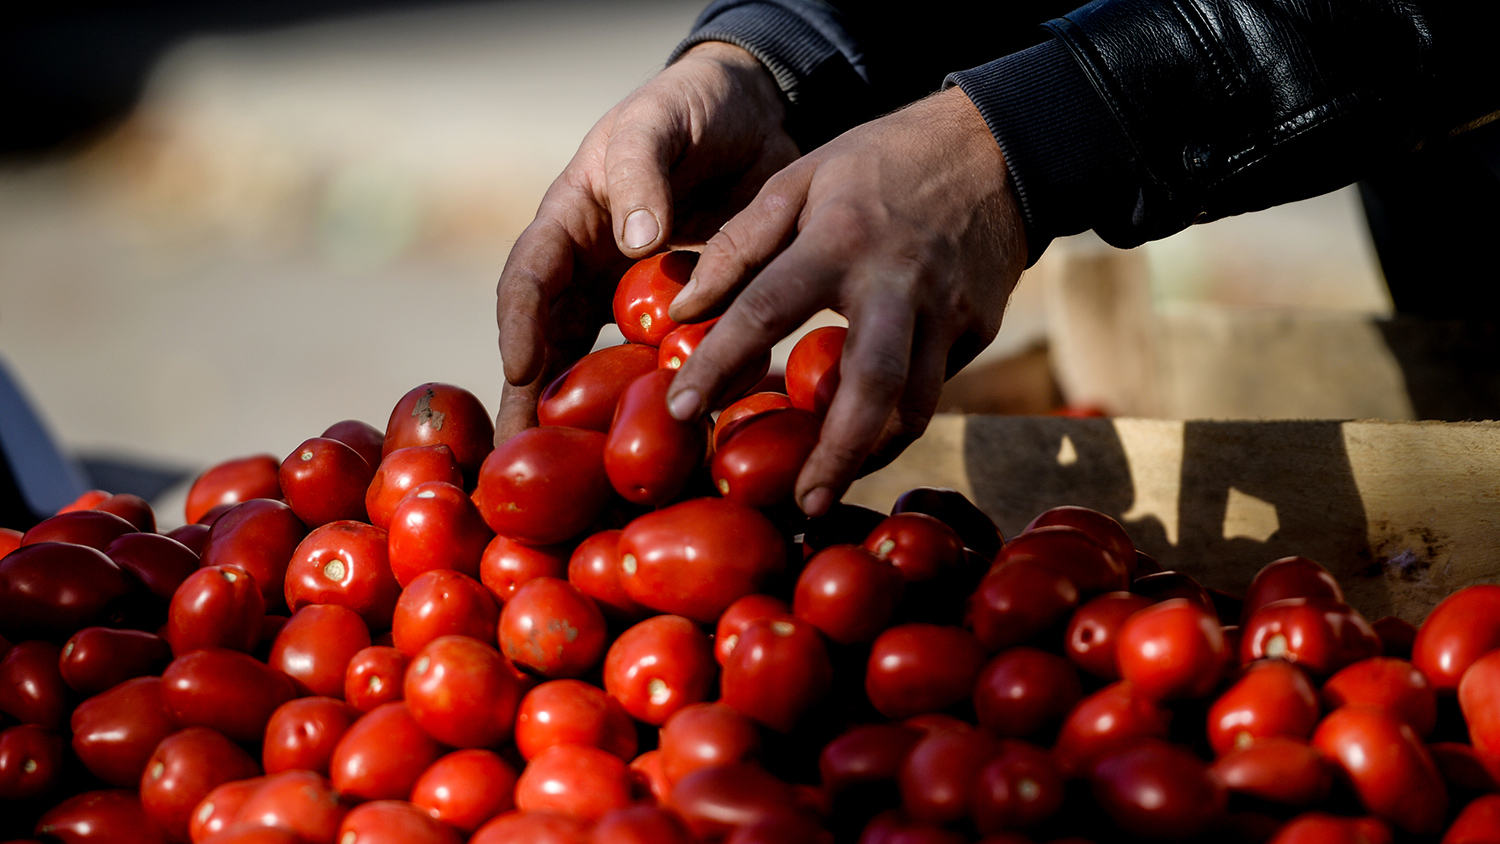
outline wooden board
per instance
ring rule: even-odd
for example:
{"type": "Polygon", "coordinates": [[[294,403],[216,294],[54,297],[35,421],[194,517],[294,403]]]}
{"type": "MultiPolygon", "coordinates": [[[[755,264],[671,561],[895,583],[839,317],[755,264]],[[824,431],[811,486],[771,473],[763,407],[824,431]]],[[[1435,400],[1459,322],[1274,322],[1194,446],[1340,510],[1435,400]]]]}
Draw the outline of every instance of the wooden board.
{"type": "Polygon", "coordinates": [[[1090,506],[1119,519],[1138,545],[1168,568],[1185,571],[1209,585],[1238,593],[1263,564],[1295,553],[1318,560],[1339,578],[1351,603],[1372,619],[1392,614],[1417,622],[1444,596],[1472,582],[1500,582],[1500,424],[1339,421],[1196,421],[939,415],[922,438],[890,466],[858,482],[844,500],[886,510],[903,490],[921,485],[954,487],[968,495],[1011,537],[1040,511],[1063,503],[1090,506]]]}

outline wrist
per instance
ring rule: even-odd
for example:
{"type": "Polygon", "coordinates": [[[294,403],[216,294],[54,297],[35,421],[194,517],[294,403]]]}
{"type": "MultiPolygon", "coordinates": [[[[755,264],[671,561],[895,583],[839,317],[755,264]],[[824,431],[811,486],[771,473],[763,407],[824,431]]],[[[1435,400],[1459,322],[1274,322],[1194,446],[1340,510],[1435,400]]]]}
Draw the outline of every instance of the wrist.
{"type": "Polygon", "coordinates": [[[734,86],[737,100],[753,102],[761,112],[773,118],[778,125],[784,121],[787,101],[770,69],[753,54],[743,47],[725,41],[705,41],[694,45],[680,55],[674,63],[706,63],[725,75],[730,84],[734,86]]]}

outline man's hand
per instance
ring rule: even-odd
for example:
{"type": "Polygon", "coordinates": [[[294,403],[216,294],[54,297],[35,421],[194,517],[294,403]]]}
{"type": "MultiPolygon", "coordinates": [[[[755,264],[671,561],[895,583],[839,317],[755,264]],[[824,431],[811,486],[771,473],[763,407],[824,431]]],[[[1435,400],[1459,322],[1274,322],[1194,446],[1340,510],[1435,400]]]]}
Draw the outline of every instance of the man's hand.
{"type": "Polygon", "coordinates": [[[1026,243],[1019,206],[1002,155],[980,114],[960,89],[953,88],[850,131],[795,162],[769,180],[754,201],[707,242],[692,280],[672,305],[671,316],[678,321],[697,321],[723,309],[723,317],[683,366],[669,391],[671,413],[682,420],[704,413],[738,371],[822,308],[834,308],[850,320],[838,388],[823,426],[820,441],[798,477],[795,497],[809,515],[825,513],[854,479],[867,458],[892,456],[926,429],[946,377],[971,360],[997,333],[1008,297],[1027,261],[1026,243]]]}
{"type": "Polygon", "coordinates": [[[772,75],[748,52],[729,44],[714,42],[697,45],[606,114],[592,129],[570,163],[546,193],[536,216],[514,245],[497,285],[497,318],[506,382],[496,423],[496,443],[536,422],[536,401],[550,380],[590,349],[600,328],[609,320],[613,284],[633,261],[650,255],[670,243],[701,242],[754,196],[768,178],[798,156],[796,145],[783,129],[784,105],[772,75]]]}

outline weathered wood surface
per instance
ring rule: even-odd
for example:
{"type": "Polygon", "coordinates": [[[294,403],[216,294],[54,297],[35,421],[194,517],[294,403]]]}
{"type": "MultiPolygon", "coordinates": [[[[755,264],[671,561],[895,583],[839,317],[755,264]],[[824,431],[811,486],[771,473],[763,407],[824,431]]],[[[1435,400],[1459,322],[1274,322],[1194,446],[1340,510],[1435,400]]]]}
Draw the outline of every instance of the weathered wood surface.
{"type": "Polygon", "coordinates": [[[993,517],[1007,536],[1014,535],[1038,512],[1061,503],[1094,507],[1120,520],[1140,548],[1169,568],[1184,571],[1214,587],[1239,592],[1262,565],[1294,553],[1318,560],[1339,578],[1351,603],[1372,619],[1390,613],[1418,622],[1442,596],[1471,583],[1500,581],[1500,424],[1339,421],[1193,421],[939,415],[923,437],[890,466],[858,482],[845,500],[887,510],[900,492],[917,485],[948,486],[964,492],[993,517]]]}

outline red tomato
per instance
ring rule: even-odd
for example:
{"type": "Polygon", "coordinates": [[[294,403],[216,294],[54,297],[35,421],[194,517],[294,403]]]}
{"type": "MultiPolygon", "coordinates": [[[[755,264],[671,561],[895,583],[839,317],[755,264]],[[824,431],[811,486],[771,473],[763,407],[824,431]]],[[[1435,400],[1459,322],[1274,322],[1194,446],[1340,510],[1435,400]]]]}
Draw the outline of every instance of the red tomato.
{"type": "Polygon", "coordinates": [[[492,747],[510,737],[523,691],[512,668],[501,654],[490,646],[469,637],[450,635],[432,640],[413,656],[404,681],[404,697],[411,717],[436,739],[454,747],[492,747]]]}
{"type": "Polygon", "coordinates": [[[467,834],[472,833],[489,819],[514,808],[513,793],[518,774],[513,767],[493,751],[482,749],[465,749],[450,753],[434,762],[423,772],[412,789],[411,802],[424,809],[438,820],[467,834]]]}
{"type": "Polygon", "coordinates": [[[606,750],[588,745],[558,744],[545,749],[530,760],[516,782],[514,803],[523,811],[559,811],[593,823],[609,811],[629,805],[632,801],[631,776],[625,762],[606,750]]]}
{"type": "Polygon", "coordinates": [[[165,639],[153,634],[134,630],[122,630],[100,627],[87,627],[73,635],[64,645],[60,654],[59,673],[66,684],[76,692],[87,695],[98,694],[136,677],[158,674],[171,659],[171,650],[165,639]]]}
{"type": "Polygon", "coordinates": [[[1385,708],[1369,704],[1348,704],[1328,714],[1319,725],[1312,738],[1312,745],[1336,763],[1355,790],[1366,810],[1401,829],[1420,835],[1436,834],[1440,830],[1448,803],[1446,787],[1426,749],[1410,727],[1385,708]]]}
{"type": "Polygon", "coordinates": [[[739,427],[742,423],[753,417],[772,410],[792,408],[791,399],[783,393],[773,392],[758,392],[742,397],[729,405],[717,415],[711,436],[712,450],[717,451],[739,427]]]}
{"type": "Polygon", "coordinates": [[[595,431],[555,426],[526,429],[495,448],[483,464],[473,499],[492,531],[536,546],[564,542],[585,530],[602,511],[614,493],[604,469],[605,434],[595,431]]]}
{"type": "Polygon", "coordinates": [[[259,783],[245,798],[236,814],[235,825],[240,828],[282,828],[297,834],[299,841],[334,841],[342,821],[349,810],[348,804],[341,799],[326,776],[309,770],[288,770],[259,779],[259,783]]]}
{"type": "Polygon", "coordinates": [[[327,524],[312,530],[294,551],[284,577],[286,605],[293,611],[310,604],[335,604],[356,612],[372,631],[389,629],[401,589],[390,569],[386,531],[377,527],[356,521],[340,521],[327,524]]]}
{"type": "Polygon", "coordinates": [[[765,508],[791,500],[798,474],[818,441],[822,419],[809,411],[787,408],[764,412],[742,421],[715,449],[710,466],[712,479],[719,493],[727,498],[752,507],[765,508]]]}
{"type": "Polygon", "coordinates": [[[187,495],[184,515],[187,522],[197,523],[213,508],[223,505],[232,505],[255,499],[281,499],[281,492],[278,479],[279,461],[271,454],[261,454],[222,462],[205,471],[195,479],[187,495]]]}
{"type": "Polygon", "coordinates": [[[646,805],[635,805],[612,810],[601,817],[596,825],[591,839],[594,844],[696,844],[697,840],[681,817],[670,809],[646,805]]]}
{"type": "Polygon", "coordinates": [[[659,347],[664,337],[679,325],[668,316],[668,307],[689,278],[698,260],[698,254],[690,251],[672,251],[658,254],[638,261],[625,272],[617,286],[613,299],[613,319],[629,342],[659,347]]]}
{"type": "MultiPolygon", "coordinates": [[[[696,323],[680,324],[665,336],[660,343],[655,363],[656,367],[676,371],[691,356],[708,332],[719,320],[715,318],[696,323]]],[[[757,382],[766,373],[760,372],[751,380],[757,382]]]]}
{"type": "Polygon", "coordinates": [[[359,711],[367,712],[382,704],[401,700],[404,692],[404,678],[409,660],[407,655],[395,647],[373,645],[356,653],[347,666],[344,685],[344,700],[359,711]]]}
{"type": "Polygon", "coordinates": [[[220,647],[247,652],[253,651],[258,643],[265,611],[265,602],[259,586],[252,575],[238,566],[207,566],[199,569],[187,578],[173,596],[169,607],[165,635],[174,656],[179,656],[204,647],[220,647]]]}
{"type": "Polygon", "coordinates": [[[568,559],[566,578],[583,592],[593,598],[606,617],[615,621],[635,622],[645,617],[650,612],[631,599],[621,582],[621,561],[618,547],[621,530],[604,530],[590,536],[579,543],[568,559]]]}
{"type": "Polygon", "coordinates": [[[622,583],[633,600],[658,611],[680,615],[710,625],[736,599],[755,592],[786,566],[786,545],[774,524],[757,510],[723,499],[692,499],[640,516],[627,525],[620,539],[622,583]]]}
{"type": "Polygon", "coordinates": [[[1354,818],[1335,816],[1319,812],[1306,812],[1294,818],[1278,831],[1268,844],[1391,844],[1392,834],[1389,826],[1379,819],[1370,817],[1354,818]]]}
{"type": "Polygon", "coordinates": [[[392,410],[386,429],[382,452],[383,458],[402,448],[438,445],[447,445],[466,479],[472,484],[480,465],[493,447],[494,429],[492,418],[481,401],[468,390],[449,384],[430,382],[419,385],[407,392],[392,410]]]}
{"type": "Polygon", "coordinates": [[[570,552],[567,543],[543,546],[532,546],[503,535],[496,535],[484,550],[478,576],[497,602],[502,605],[512,597],[520,586],[534,578],[543,576],[561,578],[566,576],[570,552]]]}
{"type": "Polygon", "coordinates": [[[87,546],[101,551],[119,536],[139,530],[134,525],[118,515],[94,510],[82,510],[57,514],[42,521],[25,532],[21,541],[21,547],[44,542],[62,542],[87,546]]]}
{"type": "Polygon", "coordinates": [[[589,844],[591,826],[588,822],[570,815],[547,811],[515,811],[499,815],[478,829],[468,844],[589,844]]]}
{"type": "Polygon", "coordinates": [[[1500,794],[1486,794],[1476,798],[1467,805],[1454,820],[1442,839],[1442,844],[1493,844],[1500,839],[1500,794]]]}
{"type": "Polygon", "coordinates": [[[1072,580],[1043,561],[1033,558],[1024,558],[997,563],[982,579],[968,600],[965,622],[987,651],[993,652],[1032,640],[1062,625],[1080,603],[1080,592],[1072,580]]]}
{"type": "Polygon", "coordinates": [[[471,577],[479,576],[482,557],[493,536],[473,502],[461,488],[442,481],[430,481],[415,486],[395,507],[388,529],[388,555],[393,575],[401,586],[405,587],[422,572],[438,569],[457,570],[471,577]]]}
{"type": "Polygon", "coordinates": [[[858,785],[896,780],[905,757],[924,734],[918,730],[901,724],[871,724],[852,727],[823,746],[819,756],[820,779],[825,788],[835,795],[858,785]]]}
{"type": "Polygon", "coordinates": [[[739,636],[748,625],[757,619],[792,613],[791,608],[781,599],[761,594],[751,594],[736,600],[723,612],[717,623],[714,638],[714,652],[716,661],[723,667],[739,642],[739,636]]]}
{"type": "Polygon", "coordinates": [[[283,586],[289,562],[295,549],[307,534],[307,528],[285,503],[264,499],[252,499],[234,506],[214,522],[201,558],[202,566],[237,566],[249,572],[259,586],[268,612],[285,607],[283,586]]]}
{"type": "Polygon", "coordinates": [[[663,723],[660,734],[662,774],[670,784],[700,768],[728,763],[753,761],[760,751],[760,734],[755,722],[726,704],[718,702],[691,704],[677,711],[663,723]]]}
{"type": "Polygon", "coordinates": [[[986,659],[984,650],[972,634],[962,628],[919,623],[910,623],[886,629],[873,643],[867,663],[865,689],[871,703],[883,715],[896,719],[942,710],[968,698],[986,659]]]}
{"type": "Polygon", "coordinates": [[[863,543],[863,547],[895,566],[909,583],[931,580],[958,566],[962,560],[963,546],[957,532],[936,518],[919,512],[906,512],[892,515],[876,526],[863,543]]]}
{"type": "Polygon", "coordinates": [[[1054,816],[1063,804],[1065,783],[1050,755],[1040,747],[1018,740],[1004,740],[999,743],[998,749],[979,770],[970,789],[970,815],[981,833],[992,835],[1008,830],[1032,827],[1054,816]]]}
{"type": "Polygon", "coordinates": [[[1121,676],[1146,694],[1162,700],[1206,697],[1217,685],[1231,659],[1223,632],[1216,617],[1188,599],[1172,598],[1143,609],[1129,617],[1121,628],[1116,654],[1121,676]]]}
{"type": "Polygon", "coordinates": [[[213,788],[192,811],[189,826],[189,836],[195,844],[237,825],[237,818],[241,808],[248,799],[265,781],[264,776],[227,782],[213,788]]]}
{"type": "Polygon", "coordinates": [[[138,580],[155,596],[169,602],[177,589],[200,565],[199,556],[207,542],[210,528],[203,525],[187,525],[172,532],[172,536],[148,533],[134,533],[121,535],[105,549],[105,553],[118,567],[138,580]],[[180,538],[181,531],[191,531],[197,538],[197,551],[190,547],[180,538]]]}
{"type": "Polygon", "coordinates": [[[1459,703],[1476,753],[1493,778],[1500,780],[1500,651],[1492,651],[1473,662],[1465,672],[1457,690],[1459,703]]]}
{"type": "Polygon", "coordinates": [[[900,602],[905,581],[899,569],[865,549],[854,545],[835,545],[818,552],[808,562],[798,579],[794,594],[793,614],[812,625],[835,642],[846,644],[872,641],[888,626],[900,602]]]}
{"type": "Polygon", "coordinates": [[[539,423],[544,426],[563,426],[608,432],[619,398],[629,384],[637,378],[657,368],[658,350],[650,346],[633,343],[626,343],[597,350],[585,356],[548,385],[540,397],[537,408],[539,423]]]}
{"type": "Polygon", "coordinates": [[[261,740],[266,723],[277,707],[296,696],[296,690],[289,677],[247,654],[219,648],[210,648],[192,652],[176,659],[167,667],[162,676],[164,701],[182,725],[209,727],[237,741],[253,742],[261,740]]]}
{"type": "Polygon", "coordinates": [[[61,648],[49,642],[23,641],[13,646],[0,661],[0,713],[5,713],[21,723],[37,725],[49,729],[58,729],[69,716],[72,705],[72,695],[59,670],[61,648]]]}
{"type": "Polygon", "coordinates": [[[189,727],[162,740],[147,762],[139,784],[142,805],[150,819],[173,841],[187,841],[189,822],[193,810],[213,788],[225,782],[253,777],[260,773],[257,763],[246,751],[222,734],[202,727],[189,727]]]}
{"type": "Polygon", "coordinates": [[[337,440],[349,446],[365,459],[368,465],[373,469],[381,462],[383,455],[384,432],[370,424],[357,420],[343,420],[328,427],[321,435],[325,438],[337,440]]]}
{"type": "Polygon", "coordinates": [[[667,390],[676,374],[671,370],[659,369],[640,376],[627,387],[620,399],[604,447],[603,457],[605,470],[614,489],[627,500],[644,505],[660,505],[673,499],[683,490],[694,471],[702,465],[707,443],[706,421],[699,419],[680,421],[671,416],[666,403],[667,390]]]}
{"type": "Polygon", "coordinates": [[[366,844],[460,844],[460,838],[455,831],[430,815],[427,811],[406,800],[374,800],[355,807],[348,812],[339,828],[336,840],[366,844]]]}
{"type": "Polygon", "coordinates": [[[667,780],[662,769],[660,749],[642,752],[630,762],[629,767],[635,780],[636,792],[643,797],[648,795],[659,804],[664,804],[669,800],[672,783],[667,780]]]}
{"type": "Polygon", "coordinates": [[[1003,543],[1003,537],[992,519],[962,493],[951,488],[917,487],[905,492],[898,497],[891,510],[892,515],[905,512],[923,513],[937,518],[958,533],[965,547],[973,550],[986,560],[993,560],[1003,543]]]}
{"type": "Polygon", "coordinates": [[[1077,669],[1065,658],[1034,648],[1021,646],[1003,651],[985,664],[974,683],[973,696],[975,712],[980,725],[994,736],[1023,737],[1037,735],[1057,725],[1084,695],[1077,669]]]}
{"type": "Polygon", "coordinates": [[[1428,678],[1439,693],[1450,693],[1456,690],[1464,673],[1471,664],[1483,654],[1500,648],[1500,585],[1484,584],[1466,587],[1447,597],[1434,608],[1420,626],[1412,651],[1412,662],[1428,678]]]}
{"type": "Polygon", "coordinates": [[[754,823],[768,816],[786,813],[795,807],[793,793],[789,786],[757,765],[740,762],[701,768],[685,776],[673,785],[668,804],[687,821],[694,834],[705,840],[719,840],[738,827],[754,823]]]}
{"type": "Polygon", "coordinates": [[[755,619],[741,630],[738,643],[723,666],[721,677],[721,702],[777,731],[790,732],[804,714],[824,699],[832,688],[833,668],[822,638],[813,626],[788,615],[755,619]]]}
{"type": "Polygon", "coordinates": [[[335,439],[316,437],[304,441],[281,462],[278,479],[287,503],[306,525],[313,527],[339,520],[362,520],[366,518],[365,494],[376,469],[351,447],[335,439]]]}
{"type": "Polygon", "coordinates": [[[1285,736],[1267,736],[1242,747],[1228,750],[1212,764],[1212,769],[1230,791],[1276,803],[1294,806],[1310,806],[1321,802],[1328,794],[1332,784],[1332,768],[1322,754],[1305,741],[1285,736]]]}
{"type": "Polygon", "coordinates": [[[96,509],[97,505],[109,498],[111,494],[104,490],[92,489],[84,492],[68,504],[58,509],[56,513],[63,513],[84,510],[96,509]]]}
{"type": "MultiPolygon", "coordinates": [[[[1214,601],[1208,590],[1190,576],[1178,571],[1160,571],[1138,577],[1131,582],[1130,592],[1149,598],[1154,602],[1160,602],[1175,598],[1187,599],[1217,619],[1218,615],[1214,601]]],[[[1237,621],[1239,617],[1237,613],[1233,618],[1237,621]]]]}
{"type": "Polygon", "coordinates": [[[1460,742],[1432,742],[1427,745],[1428,750],[1446,782],[1457,789],[1478,792],[1500,791],[1500,780],[1490,773],[1471,744],[1460,742]]]}
{"type": "Polygon", "coordinates": [[[1096,677],[1110,681],[1119,679],[1116,651],[1120,628],[1131,615],[1153,603],[1151,599],[1128,592],[1109,592],[1091,598],[1072,614],[1064,637],[1064,653],[1075,665],[1096,677]]]}
{"type": "Polygon", "coordinates": [[[1061,525],[1036,528],[1007,542],[996,559],[996,565],[1024,559],[1034,559],[1070,580],[1084,598],[1104,592],[1127,590],[1130,582],[1126,562],[1117,558],[1107,547],[1082,530],[1061,525]]]}
{"type": "Polygon", "coordinates": [[[74,753],[91,773],[108,784],[123,787],[138,786],[147,761],[159,742],[180,729],[181,725],[166,705],[160,677],[142,677],[127,681],[85,701],[76,708],[71,717],[72,746],[74,753]]]}
{"type": "Polygon", "coordinates": [[[1244,596],[1242,608],[1241,623],[1247,623],[1256,610],[1271,602],[1298,597],[1343,604],[1343,594],[1335,578],[1317,562],[1304,557],[1292,556],[1279,559],[1268,564],[1255,575],[1244,596]]]}
{"type": "Polygon", "coordinates": [[[156,524],[154,513],[149,503],[139,496],[127,493],[108,495],[93,505],[92,509],[113,514],[121,517],[134,526],[138,531],[155,532],[156,524]]]}
{"type": "Polygon", "coordinates": [[[908,817],[918,822],[951,823],[968,815],[971,790],[980,770],[993,754],[996,748],[994,741],[982,732],[966,727],[961,729],[934,732],[925,736],[915,744],[903,763],[898,779],[904,809],[908,817]]]}
{"type": "Polygon", "coordinates": [[[1142,737],[1167,738],[1172,713],[1127,682],[1121,681],[1107,686],[1085,697],[1068,713],[1059,732],[1053,751],[1060,770],[1067,776],[1086,775],[1095,760],[1142,737]]]}
{"type": "Polygon", "coordinates": [[[1132,835],[1182,840],[1210,830],[1226,816],[1228,794],[1222,782],[1187,748],[1148,736],[1104,755],[1092,767],[1091,779],[1096,800],[1117,825],[1132,835]]]}
{"type": "MultiPolygon", "coordinates": [[[[968,840],[965,836],[942,825],[908,820],[900,810],[887,810],[876,815],[867,823],[859,839],[859,844],[965,844],[968,840]]],[[[985,839],[985,844],[1022,844],[1011,840],[1003,839],[999,842],[989,841],[992,836],[985,839]]],[[[1054,844],[1084,844],[1083,840],[1071,839],[1061,839],[1054,844]]]]}
{"type": "Polygon", "coordinates": [[[1348,605],[1326,603],[1304,598],[1289,598],[1266,604],[1255,612],[1243,631],[1240,652],[1241,662],[1264,658],[1284,659],[1297,664],[1316,677],[1324,677],[1353,662],[1380,654],[1380,640],[1366,620],[1348,605]]]}
{"type": "Polygon", "coordinates": [[[131,579],[101,551],[91,547],[63,542],[44,542],[22,546],[0,560],[0,633],[15,641],[32,638],[44,638],[62,642],[83,627],[122,621],[125,615],[125,605],[132,591],[131,579]]]}
{"type": "Polygon", "coordinates": [[[354,655],[371,644],[369,630],[363,619],[355,612],[335,604],[311,604],[297,609],[275,638],[267,662],[291,678],[301,693],[342,699],[347,665],[354,655]]]}
{"type": "Polygon", "coordinates": [[[498,628],[498,640],[502,652],[517,665],[548,678],[581,676],[595,666],[608,645],[603,614],[593,600],[566,580],[552,577],[538,577],[524,583],[501,609],[498,628]]]}
{"type": "Polygon", "coordinates": [[[34,725],[22,724],[0,730],[0,801],[30,801],[45,796],[60,781],[65,761],[65,743],[62,736],[34,725]]]}
{"type": "Polygon", "coordinates": [[[330,780],[339,793],[362,800],[405,799],[422,772],[444,753],[442,746],[419,725],[409,712],[406,703],[398,701],[381,705],[366,713],[350,727],[336,747],[330,763],[330,780]]]}
{"type": "Polygon", "coordinates": [[[407,655],[414,654],[433,639],[443,635],[465,635],[492,646],[496,645],[496,633],[500,612],[494,598],[486,588],[473,578],[456,571],[437,569],[419,574],[403,591],[394,610],[391,630],[393,645],[407,655]]]}
{"type": "Polygon", "coordinates": [[[1262,660],[1249,664],[1238,679],[1216,699],[1209,709],[1207,719],[1207,738],[1215,753],[1221,756],[1233,749],[1251,746],[1257,740],[1275,735],[1304,739],[1309,738],[1320,717],[1317,693],[1302,670],[1281,660],[1262,660]]]}
{"type": "Polygon", "coordinates": [[[620,704],[597,686],[576,679],[561,679],[543,682],[528,692],[521,700],[515,722],[515,744],[522,757],[529,760],[546,748],[556,744],[585,744],[601,748],[628,762],[636,755],[638,741],[633,720],[620,704]]]}
{"type": "Polygon", "coordinates": [[[1408,661],[1386,657],[1374,657],[1353,663],[1338,671],[1323,684],[1322,699],[1326,709],[1331,710],[1348,703],[1371,703],[1386,706],[1404,720],[1423,738],[1431,733],[1437,722],[1437,695],[1428,679],[1408,661]]]}
{"type": "Polygon", "coordinates": [[[91,844],[97,842],[112,844],[163,844],[168,840],[162,832],[148,817],[137,794],[133,790],[110,789],[85,792],[66,799],[43,814],[36,824],[36,834],[72,844],[91,844]]]}
{"type": "Polygon", "coordinates": [[[848,329],[841,326],[826,326],[811,330],[795,343],[786,362],[786,391],[794,407],[822,414],[826,412],[839,385],[840,360],[848,329]]]}
{"type": "Polygon", "coordinates": [[[377,467],[365,495],[365,505],[370,523],[384,530],[389,527],[399,504],[414,489],[424,483],[439,481],[461,487],[465,486],[465,479],[452,451],[445,445],[437,444],[397,449],[385,455],[377,467]]]}
{"type": "Polygon", "coordinates": [[[1022,532],[1057,525],[1072,527],[1084,532],[1106,548],[1116,559],[1124,563],[1132,580],[1138,575],[1135,569],[1137,554],[1134,544],[1118,521],[1099,511],[1079,506],[1066,505],[1052,508],[1035,517],[1022,532]]]}
{"type": "Polygon", "coordinates": [[[712,644],[690,619],[672,615],[660,615],[645,620],[626,630],[610,646],[606,654],[603,673],[604,687],[637,720],[660,726],[674,711],[706,699],[712,687],[716,668],[712,644]]]}
{"type": "Polygon", "coordinates": [[[361,713],[334,697],[314,696],[295,699],[277,708],[268,722],[262,747],[262,767],[267,775],[295,769],[313,771],[326,776],[335,746],[361,713]]]}
{"type": "Polygon", "coordinates": [[[1372,627],[1380,638],[1382,645],[1382,651],[1385,656],[1410,660],[1418,628],[1410,622],[1396,616],[1384,616],[1372,622],[1372,627]]]}

